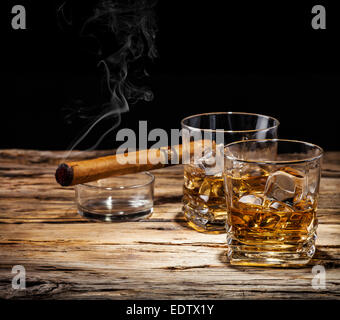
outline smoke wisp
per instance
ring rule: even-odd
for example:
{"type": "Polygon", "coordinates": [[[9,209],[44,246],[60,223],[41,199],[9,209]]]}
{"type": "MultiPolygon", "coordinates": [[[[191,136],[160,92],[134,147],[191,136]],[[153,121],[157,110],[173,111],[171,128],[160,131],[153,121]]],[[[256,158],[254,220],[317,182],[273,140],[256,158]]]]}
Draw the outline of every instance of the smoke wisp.
{"type": "MultiPolygon", "coordinates": [[[[155,40],[157,29],[154,9],[156,4],[155,0],[96,0],[89,15],[80,19],[82,24],[79,30],[80,36],[94,39],[97,65],[102,75],[102,91],[99,104],[89,105],[82,103],[74,103],[69,109],[67,120],[71,122],[74,117],[86,119],[88,123],[83,132],[72,144],[67,155],[74,149],[100,124],[105,120],[110,122],[109,127],[102,131],[97,141],[90,149],[95,149],[108,134],[118,127],[121,121],[121,114],[129,111],[129,105],[134,104],[142,100],[150,102],[153,98],[153,93],[146,87],[134,83],[142,81],[144,77],[148,75],[144,67],[146,60],[154,59],[157,55],[155,40]]],[[[64,28],[72,29],[76,27],[73,17],[74,13],[77,9],[69,2],[65,2],[58,10],[61,23],[64,28]]]]}

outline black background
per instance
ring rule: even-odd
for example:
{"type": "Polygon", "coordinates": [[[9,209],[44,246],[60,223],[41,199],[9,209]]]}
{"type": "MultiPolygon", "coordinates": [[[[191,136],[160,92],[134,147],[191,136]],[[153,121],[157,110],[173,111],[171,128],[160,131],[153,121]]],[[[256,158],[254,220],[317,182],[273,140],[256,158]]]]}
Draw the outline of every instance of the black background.
{"type": "MultiPolygon", "coordinates": [[[[218,111],[238,111],[268,114],[280,119],[279,137],[303,140],[318,144],[327,150],[339,150],[338,122],[340,70],[339,56],[340,12],[333,2],[317,1],[201,1],[159,0],[156,8],[158,24],[157,45],[160,57],[147,65],[150,77],[144,81],[152,90],[155,97],[152,102],[140,102],[130,106],[130,111],[122,115],[122,122],[119,128],[138,129],[138,120],[148,120],[148,130],[155,128],[180,128],[180,119],[191,114],[218,111]],[[327,30],[315,30],[311,28],[312,6],[321,3],[326,7],[327,30]]],[[[82,130],[84,123],[75,118],[71,125],[65,119],[65,106],[70,106],[77,99],[94,102],[99,101],[96,63],[82,39],[73,31],[62,30],[57,23],[57,9],[63,1],[34,0],[9,2],[1,7],[1,51],[0,68],[1,88],[1,139],[0,148],[66,149],[82,130]],[[11,9],[14,4],[25,5],[27,13],[27,30],[12,30],[11,25],[11,9]]],[[[95,1],[74,1],[75,5],[73,15],[80,17],[84,14],[85,2],[89,8],[95,1]]],[[[98,148],[110,148],[117,147],[114,133],[102,142],[98,148]]],[[[91,134],[79,148],[89,147],[96,142],[97,136],[91,134]]]]}

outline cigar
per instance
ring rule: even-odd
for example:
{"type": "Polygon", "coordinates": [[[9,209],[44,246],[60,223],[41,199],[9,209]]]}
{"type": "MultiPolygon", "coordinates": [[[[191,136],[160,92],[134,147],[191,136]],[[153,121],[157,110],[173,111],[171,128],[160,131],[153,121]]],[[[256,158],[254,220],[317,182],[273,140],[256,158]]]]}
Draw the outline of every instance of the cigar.
{"type": "Polygon", "coordinates": [[[60,164],[56,171],[55,176],[57,182],[62,186],[70,186],[93,181],[117,175],[121,175],[157,169],[182,163],[184,152],[190,157],[196,152],[198,154],[207,147],[211,147],[215,144],[210,140],[199,140],[188,143],[188,148],[184,150],[181,144],[173,146],[156,149],[149,149],[103,157],[80,161],[68,162],[60,164]],[[125,163],[123,164],[118,158],[124,155],[125,163]]]}

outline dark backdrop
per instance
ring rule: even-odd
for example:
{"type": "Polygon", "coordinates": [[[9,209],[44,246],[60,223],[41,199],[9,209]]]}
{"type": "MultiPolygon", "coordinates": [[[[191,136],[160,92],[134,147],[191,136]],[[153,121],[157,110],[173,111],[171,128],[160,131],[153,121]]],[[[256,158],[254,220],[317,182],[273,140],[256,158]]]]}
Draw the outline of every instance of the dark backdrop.
{"type": "MultiPolygon", "coordinates": [[[[322,1],[267,1],[201,1],[159,0],[156,8],[158,24],[157,43],[159,58],[146,64],[150,77],[144,81],[154,92],[154,101],[130,104],[130,111],[123,114],[119,129],[125,127],[137,129],[139,120],[148,120],[148,128],[178,128],[183,117],[195,113],[219,111],[241,111],[267,114],[278,118],[281,123],[279,137],[305,140],[318,144],[328,150],[340,149],[338,129],[339,123],[337,115],[340,99],[339,91],[340,75],[339,49],[340,11],[332,4],[322,1]],[[311,7],[316,4],[324,4],[327,11],[327,30],[313,30],[311,26],[311,7]]],[[[66,149],[82,130],[84,122],[74,117],[71,124],[65,116],[76,100],[99,102],[96,62],[76,32],[61,30],[57,23],[56,12],[62,1],[22,1],[2,4],[1,15],[1,58],[0,62],[1,92],[1,148],[66,149]],[[11,9],[13,4],[24,4],[27,11],[27,30],[11,30],[11,9]]],[[[112,148],[117,146],[114,132],[104,140],[98,148],[112,148]]],[[[74,6],[74,15],[82,16],[85,1],[78,1],[78,5],[74,6]]],[[[89,147],[97,140],[96,135],[90,135],[79,148],[89,147]]],[[[95,134],[100,134],[100,126],[95,134]]]]}

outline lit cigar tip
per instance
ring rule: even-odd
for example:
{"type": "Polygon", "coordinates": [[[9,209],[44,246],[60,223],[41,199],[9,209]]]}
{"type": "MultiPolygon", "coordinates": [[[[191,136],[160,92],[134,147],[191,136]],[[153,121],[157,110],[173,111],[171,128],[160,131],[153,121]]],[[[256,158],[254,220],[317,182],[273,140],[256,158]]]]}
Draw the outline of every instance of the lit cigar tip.
{"type": "Polygon", "coordinates": [[[73,168],[64,163],[63,163],[61,164],[60,164],[56,171],[55,176],[57,182],[62,186],[69,186],[72,184],[73,176],[73,168]]]}

